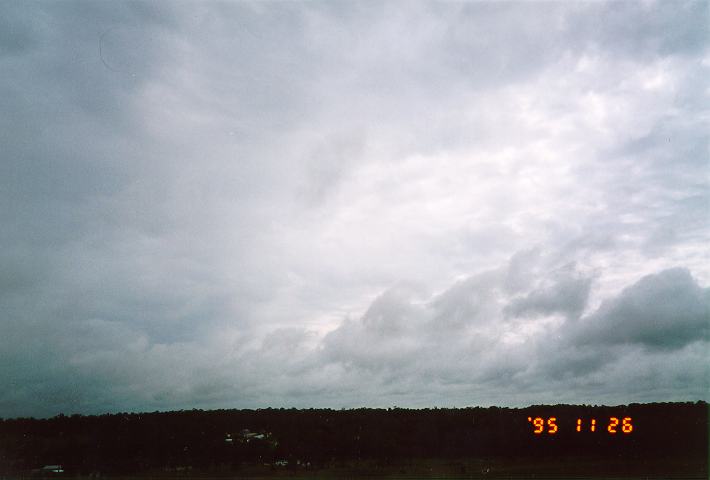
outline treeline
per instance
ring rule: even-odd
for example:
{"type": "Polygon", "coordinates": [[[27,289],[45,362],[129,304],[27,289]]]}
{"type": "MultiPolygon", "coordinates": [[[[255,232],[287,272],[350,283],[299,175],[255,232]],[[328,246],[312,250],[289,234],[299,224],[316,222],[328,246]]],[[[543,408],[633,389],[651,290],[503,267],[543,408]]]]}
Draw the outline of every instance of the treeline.
{"type": "Polygon", "coordinates": [[[425,458],[586,458],[613,457],[639,460],[664,457],[686,459],[707,470],[708,446],[708,403],[640,403],[617,407],[556,405],[534,406],[520,409],[502,408],[420,409],[363,409],[341,410],[318,409],[198,410],[168,412],[108,414],[99,416],[63,415],[48,419],[21,418],[0,420],[0,475],[27,474],[46,465],[61,464],[67,474],[136,474],[152,472],[229,472],[251,464],[296,465],[318,468],[345,462],[372,461],[385,464],[425,458]],[[542,433],[535,434],[534,418],[543,419],[542,433]],[[629,433],[622,432],[622,419],[627,419],[629,433]],[[618,419],[619,426],[613,426],[612,418],[618,419]],[[596,421],[592,432],[591,419],[596,421]]]}

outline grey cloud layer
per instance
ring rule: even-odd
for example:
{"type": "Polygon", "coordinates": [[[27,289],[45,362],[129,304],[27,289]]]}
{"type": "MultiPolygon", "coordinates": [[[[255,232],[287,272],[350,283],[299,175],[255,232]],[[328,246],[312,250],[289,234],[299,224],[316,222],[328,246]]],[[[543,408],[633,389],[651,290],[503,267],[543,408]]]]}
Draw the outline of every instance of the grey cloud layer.
{"type": "MultiPolygon", "coordinates": [[[[505,279],[508,271],[493,271],[479,274],[458,283],[428,302],[417,303],[397,289],[386,292],[375,301],[360,321],[346,323],[324,338],[324,350],[328,359],[352,367],[358,375],[362,371],[389,372],[395,384],[408,379],[427,378],[431,382],[460,384],[473,397],[490,390],[514,396],[527,391],[533,398],[551,401],[562,392],[548,380],[573,380],[576,389],[592,385],[600,374],[624,368],[627,385],[622,394],[610,395],[606,392],[600,397],[618,401],[626,396],[637,398],[645,392],[633,390],[640,377],[635,365],[623,363],[630,352],[642,358],[664,355],[677,361],[690,361],[685,356],[689,351],[700,363],[682,376],[685,381],[692,379],[686,386],[697,385],[694,394],[701,394],[708,375],[707,354],[697,355],[708,347],[708,319],[710,315],[710,289],[699,287],[686,269],[671,269],[641,279],[588,315],[569,315],[568,309],[518,309],[522,301],[537,297],[539,290],[511,293],[505,279]],[[526,387],[536,380],[551,390],[540,396],[526,387]],[[512,310],[531,316],[525,321],[505,315],[512,310]]],[[[585,297],[589,289],[588,281],[559,279],[556,271],[541,281],[550,281],[568,294],[565,298],[585,297]]],[[[456,402],[465,402],[465,398],[455,397],[456,402]]],[[[550,306],[546,298],[542,305],[550,306]]]]}
{"type": "Polygon", "coordinates": [[[708,398],[709,172],[707,2],[552,4],[329,4],[323,3],[3,2],[0,6],[0,379],[0,415],[220,406],[526,403],[564,399],[577,402],[708,398]]]}
{"type": "Polygon", "coordinates": [[[708,321],[710,314],[708,306],[710,290],[699,287],[686,269],[673,269],[661,272],[654,276],[647,276],[632,286],[622,291],[619,297],[604,302],[598,311],[582,326],[577,328],[577,342],[584,343],[620,344],[630,343],[659,348],[678,348],[696,340],[708,340],[710,332],[708,321]]]}

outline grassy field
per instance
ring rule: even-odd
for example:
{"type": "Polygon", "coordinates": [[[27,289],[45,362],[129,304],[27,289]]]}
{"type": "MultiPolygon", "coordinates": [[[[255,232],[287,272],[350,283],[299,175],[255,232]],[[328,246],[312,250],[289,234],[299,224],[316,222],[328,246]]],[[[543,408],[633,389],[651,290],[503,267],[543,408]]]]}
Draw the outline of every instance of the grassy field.
{"type": "MultiPolygon", "coordinates": [[[[544,459],[527,458],[507,459],[488,458],[484,459],[461,459],[457,460],[423,459],[387,465],[365,462],[354,464],[342,464],[326,468],[314,469],[262,466],[244,466],[238,471],[216,475],[212,474],[158,475],[147,475],[128,477],[101,477],[113,480],[259,480],[312,479],[316,480],[331,479],[341,480],[374,478],[403,480],[408,479],[524,479],[549,480],[580,479],[588,480],[635,479],[708,479],[707,462],[687,461],[679,458],[638,461],[629,461],[622,458],[593,460],[588,458],[544,459]]],[[[73,480],[96,480],[82,477],[72,477],[73,480]]],[[[0,480],[15,480],[8,478],[0,480]]]]}

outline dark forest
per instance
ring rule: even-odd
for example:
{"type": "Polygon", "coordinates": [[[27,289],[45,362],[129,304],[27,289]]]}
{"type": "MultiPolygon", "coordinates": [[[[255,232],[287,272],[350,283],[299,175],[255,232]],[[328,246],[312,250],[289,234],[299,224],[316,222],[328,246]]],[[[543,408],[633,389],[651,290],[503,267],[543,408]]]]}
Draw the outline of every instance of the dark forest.
{"type": "Polygon", "coordinates": [[[556,405],[535,406],[519,409],[510,408],[358,409],[345,410],[315,409],[199,410],[144,413],[123,413],[94,416],[62,415],[47,419],[20,418],[0,420],[0,473],[4,476],[109,476],[113,475],[208,476],[290,474],[346,471],[367,474],[382,472],[414,473],[441,470],[451,473],[473,475],[495,471],[611,472],[618,474],[682,474],[707,478],[708,458],[708,406],[707,402],[635,404],[617,407],[556,405]],[[628,418],[633,430],[627,433],[609,423],[611,418],[628,418]],[[545,419],[544,431],[535,435],[537,429],[527,417],[545,419]],[[590,431],[591,418],[598,422],[595,431],[590,431]],[[549,418],[554,418],[555,432],[549,425],[549,418]]]}

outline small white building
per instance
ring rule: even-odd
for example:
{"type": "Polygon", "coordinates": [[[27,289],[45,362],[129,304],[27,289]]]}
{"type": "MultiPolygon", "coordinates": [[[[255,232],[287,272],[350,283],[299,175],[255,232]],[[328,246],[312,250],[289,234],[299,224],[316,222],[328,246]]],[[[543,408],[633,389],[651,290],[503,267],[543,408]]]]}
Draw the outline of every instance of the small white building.
{"type": "Polygon", "coordinates": [[[46,465],[42,467],[41,471],[44,473],[63,473],[64,471],[62,465],[46,465]]]}

